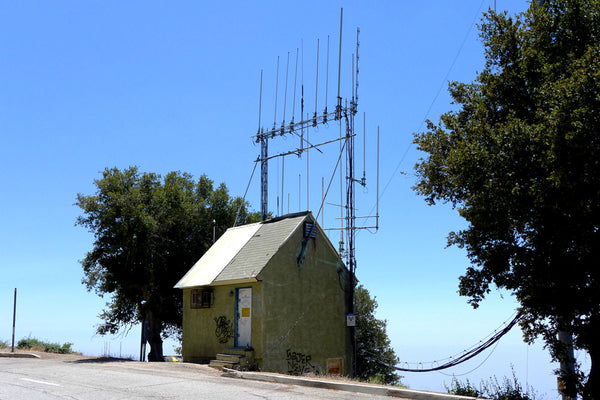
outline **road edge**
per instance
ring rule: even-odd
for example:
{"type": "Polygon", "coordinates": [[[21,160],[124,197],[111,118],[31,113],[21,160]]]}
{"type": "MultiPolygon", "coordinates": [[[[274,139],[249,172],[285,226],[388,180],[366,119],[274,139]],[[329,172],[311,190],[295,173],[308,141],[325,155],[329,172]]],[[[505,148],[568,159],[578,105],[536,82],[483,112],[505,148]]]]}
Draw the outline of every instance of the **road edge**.
{"type": "Polygon", "coordinates": [[[226,377],[261,381],[319,388],[361,393],[373,395],[386,396],[414,400],[475,400],[474,397],[461,396],[452,394],[424,391],[377,385],[329,381],[309,378],[284,375],[270,374],[265,374],[257,372],[253,372],[239,371],[226,368],[222,368],[225,373],[221,375],[226,377]]]}

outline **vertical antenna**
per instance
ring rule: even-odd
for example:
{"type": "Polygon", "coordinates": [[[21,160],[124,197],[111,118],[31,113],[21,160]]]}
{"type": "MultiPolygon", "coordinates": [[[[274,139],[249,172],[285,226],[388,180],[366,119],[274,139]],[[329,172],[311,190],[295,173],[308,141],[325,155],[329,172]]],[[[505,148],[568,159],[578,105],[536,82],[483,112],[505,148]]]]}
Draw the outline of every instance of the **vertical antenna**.
{"type": "Polygon", "coordinates": [[[275,216],[280,216],[280,205],[279,188],[280,168],[280,164],[279,160],[281,158],[277,157],[277,163],[276,168],[277,176],[275,181],[277,185],[275,193],[276,197],[276,211],[275,216]]]}
{"type": "Polygon", "coordinates": [[[361,183],[364,186],[366,183],[366,114],[367,113],[363,112],[363,175],[361,183]]]}
{"type": "MultiPolygon", "coordinates": [[[[324,196],[325,196],[324,191],[324,177],[322,177],[321,188],[321,204],[324,204],[325,201],[324,196]]],[[[321,227],[324,227],[324,210],[321,215],[321,227]]]]}
{"type": "MultiPolygon", "coordinates": [[[[301,121],[304,117],[304,95],[303,74],[303,40],[301,40],[301,100],[300,105],[301,111],[300,116],[301,121]]],[[[303,123],[301,127],[300,147],[301,151],[303,149],[304,139],[304,125],[303,123]]]]}
{"type": "Polygon", "coordinates": [[[355,59],[354,54],[352,54],[351,59],[351,101],[350,103],[352,108],[354,106],[355,102],[355,84],[354,86],[355,80],[355,59]]]}
{"type": "MultiPolygon", "coordinates": [[[[339,137],[342,138],[342,120],[341,122],[342,100],[340,91],[341,89],[341,63],[342,41],[343,12],[343,7],[340,10],[339,45],[338,52],[338,71],[337,98],[335,119],[340,121],[339,130],[339,137]]],[[[343,228],[343,207],[341,206],[343,203],[343,188],[342,169],[340,166],[339,172],[340,194],[340,225],[341,223],[340,236],[339,251],[341,255],[344,249],[343,228]]],[[[340,153],[343,151],[342,142],[340,139],[340,153]]]]}
{"type": "Polygon", "coordinates": [[[284,213],[284,200],[283,202],[284,196],[284,185],[285,179],[284,181],[285,171],[285,156],[283,156],[282,159],[282,165],[281,184],[281,215],[285,214],[284,213]]]}
{"type": "Polygon", "coordinates": [[[376,150],[377,158],[377,181],[376,188],[377,186],[376,192],[377,190],[376,201],[376,230],[378,230],[379,226],[378,221],[379,223],[379,175],[380,157],[379,152],[380,146],[380,142],[379,125],[377,128],[377,152],[376,150]]]}
{"type": "Polygon", "coordinates": [[[338,63],[338,75],[337,96],[336,115],[336,119],[341,119],[342,100],[340,92],[341,88],[341,82],[340,84],[341,76],[341,62],[342,40],[342,30],[343,12],[343,8],[341,8],[340,15],[340,35],[339,40],[338,63]]]}
{"type": "Polygon", "coordinates": [[[302,210],[301,203],[301,174],[299,174],[298,179],[298,190],[299,188],[298,197],[298,211],[300,211],[302,210]]]}
{"type": "MultiPolygon", "coordinates": [[[[310,201],[309,196],[309,168],[310,164],[309,161],[310,147],[307,147],[306,152],[306,160],[307,164],[306,171],[306,187],[307,185],[306,193],[307,199],[306,206],[306,210],[310,210],[309,201],[310,201]]],[[[306,133],[306,140],[308,144],[310,143],[309,136],[309,127],[307,124],[306,133]]],[[[308,118],[308,112],[307,114],[307,120],[308,118]]]]}
{"type": "Polygon", "coordinates": [[[261,68],[260,80],[259,99],[259,105],[258,120],[258,124],[257,135],[259,135],[261,131],[261,119],[262,99],[262,87],[263,75],[263,71],[261,68]]]}
{"type": "Polygon", "coordinates": [[[359,79],[358,80],[359,73],[359,39],[360,29],[361,28],[357,27],[356,48],[356,59],[355,80],[355,107],[356,105],[357,107],[359,95],[358,97],[359,79]]]}
{"type": "Polygon", "coordinates": [[[268,158],[268,139],[265,135],[261,134],[261,119],[262,97],[263,70],[261,70],[259,104],[259,123],[257,136],[259,136],[261,145],[261,153],[260,157],[261,165],[261,221],[266,221],[268,214],[268,158]]]}
{"type": "Polygon", "coordinates": [[[313,118],[313,127],[316,127],[317,123],[317,111],[318,105],[317,107],[318,99],[318,89],[319,67],[319,44],[320,42],[318,38],[317,40],[317,44],[316,65],[316,71],[315,92],[315,108],[313,118]]]}
{"type": "Polygon", "coordinates": [[[292,128],[293,129],[294,120],[295,114],[296,94],[297,77],[298,61],[299,49],[298,51],[298,47],[296,53],[295,68],[294,87],[293,102],[293,106],[291,122],[292,128]]]}
{"type": "Polygon", "coordinates": [[[276,75],[276,81],[275,100],[274,114],[273,131],[276,127],[276,121],[277,115],[276,117],[277,111],[278,89],[278,85],[279,65],[279,57],[280,59],[279,55],[277,58],[276,75]]]}
{"type": "MultiPolygon", "coordinates": [[[[289,62],[289,58],[290,54],[288,51],[287,58],[286,70],[285,81],[284,100],[284,104],[282,125],[282,134],[283,132],[283,128],[285,125],[286,112],[287,94],[288,78],[289,62]]],[[[283,197],[282,200],[283,202],[283,197]]],[[[283,210],[283,205],[282,208],[283,210]]]]}
{"type": "Polygon", "coordinates": [[[329,36],[328,34],[327,41],[327,47],[326,68],[326,85],[325,102],[325,106],[323,116],[323,122],[326,123],[327,121],[327,115],[328,95],[328,87],[329,67],[329,36]]]}
{"type": "MultiPolygon", "coordinates": [[[[339,173],[339,178],[340,208],[339,206],[340,212],[340,231],[339,252],[341,257],[344,250],[344,236],[343,238],[344,228],[343,230],[344,225],[343,204],[344,204],[343,197],[343,178],[341,165],[340,164],[339,173]]],[[[345,140],[341,140],[342,136],[342,122],[340,118],[339,125],[339,145],[340,157],[344,147],[342,143],[345,140]]]]}

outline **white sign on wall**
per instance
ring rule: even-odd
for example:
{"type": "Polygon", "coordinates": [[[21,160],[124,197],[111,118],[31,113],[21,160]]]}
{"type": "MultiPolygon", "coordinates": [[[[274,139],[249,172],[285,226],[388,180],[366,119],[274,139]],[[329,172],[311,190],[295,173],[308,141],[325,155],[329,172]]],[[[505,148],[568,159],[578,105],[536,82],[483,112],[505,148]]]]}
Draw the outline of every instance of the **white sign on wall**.
{"type": "Polygon", "coordinates": [[[347,314],[347,326],[350,327],[356,326],[356,315],[354,314],[347,314]]]}

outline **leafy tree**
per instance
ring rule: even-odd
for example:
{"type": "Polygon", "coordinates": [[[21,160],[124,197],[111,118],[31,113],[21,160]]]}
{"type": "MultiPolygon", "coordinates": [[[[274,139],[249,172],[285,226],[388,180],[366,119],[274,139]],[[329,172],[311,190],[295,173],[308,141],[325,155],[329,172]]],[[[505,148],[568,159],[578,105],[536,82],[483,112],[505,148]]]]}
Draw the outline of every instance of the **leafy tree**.
{"type": "Polygon", "coordinates": [[[418,178],[415,188],[431,205],[441,201],[451,203],[468,223],[467,229],[449,234],[449,244],[465,248],[472,264],[460,279],[459,293],[468,297],[475,308],[493,286],[506,289],[517,297],[524,317],[520,322],[527,342],[541,336],[555,359],[566,361],[570,357],[556,335],[559,330],[572,333],[575,347],[589,353],[592,367],[587,377],[580,371],[571,374],[561,373],[567,384],[567,395],[580,391],[586,399],[600,399],[600,32],[600,0],[547,0],[542,2],[533,1],[526,12],[513,17],[492,12],[485,14],[480,30],[485,50],[486,66],[472,83],[451,83],[448,88],[457,108],[442,115],[439,124],[428,122],[427,131],[416,135],[415,144],[428,155],[415,166],[418,178]]]}
{"type": "Polygon", "coordinates": [[[357,377],[362,380],[386,384],[399,384],[401,377],[397,375],[393,366],[397,364],[399,360],[391,346],[391,342],[386,331],[386,321],[375,318],[375,312],[378,306],[376,299],[371,297],[369,292],[360,284],[355,291],[356,333],[356,361],[357,377]]]}
{"type": "Polygon", "coordinates": [[[95,180],[96,194],[88,196],[78,193],[76,205],[83,211],[76,224],[88,228],[94,235],[95,241],[92,249],[81,262],[84,273],[83,284],[101,296],[108,294],[110,299],[105,310],[99,316],[103,322],[96,328],[99,334],[116,333],[121,329],[144,321],[144,335],[150,345],[149,361],[163,360],[162,339],[180,332],[182,317],[182,295],[173,286],[212,244],[214,220],[217,237],[233,225],[237,210],[241,207],[239,222],[244,223],[257,218],[257,214],[249,214],[241,198],[231,198],[224,183],[214,189],[212,180],[203,175],[195,182],[190,174],[170,171],[162,180],[160,175],[152,173],[140,173],[135,166],[121,171],[116,168],[103,170],[101,179],[95,180]]]}

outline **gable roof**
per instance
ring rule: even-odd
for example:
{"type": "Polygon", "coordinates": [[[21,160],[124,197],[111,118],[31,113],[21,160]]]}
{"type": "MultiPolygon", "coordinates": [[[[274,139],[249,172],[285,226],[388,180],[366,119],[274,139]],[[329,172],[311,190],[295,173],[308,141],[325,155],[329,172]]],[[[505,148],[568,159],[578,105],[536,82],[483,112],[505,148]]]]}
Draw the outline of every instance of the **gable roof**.
{"type": "Polygon", "coordinates": [[[228,229],[194,265],[174,287],[179,289],[194,287],[254,280],[267,264],[271,258],[305,220],[315,222],[309,211],[300,213],[291,214],[266,221],[232,228],[228,229]]]}

